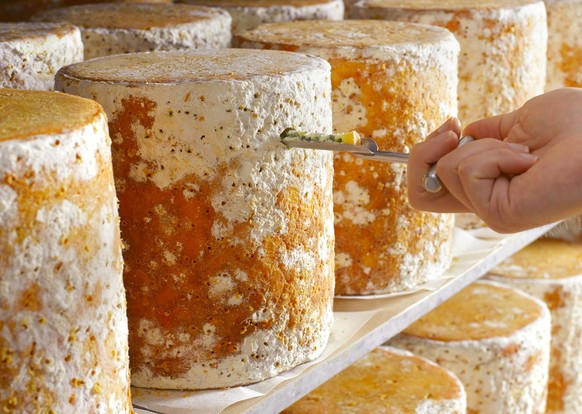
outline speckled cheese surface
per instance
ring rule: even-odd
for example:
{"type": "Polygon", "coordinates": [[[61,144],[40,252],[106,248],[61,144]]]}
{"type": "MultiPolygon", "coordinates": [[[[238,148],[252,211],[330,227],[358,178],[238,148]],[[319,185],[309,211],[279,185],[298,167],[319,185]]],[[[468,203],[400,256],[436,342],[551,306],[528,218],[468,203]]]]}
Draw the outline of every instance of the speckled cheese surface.
{"type": "MultiPolygon", "coordinates": [[[[241,47],[291,50],[321,57],[330,62],[332,69],[332,103],[335,130],[341,132],[355,129],[363,136],[374,138],[382,150],[407,152],[449,117],[456,114],[457,63],[458,43],[450,33],[441,28],[400,22],[360,21],[305,21],[267,24],[233,37],[233,43],[241,47]]],[[[337,154],[334,161],[334,199],[336,242],[336,295],[363,295],[402,291],[440,276],[451,262],[452,215],[424,213],[414,210],[408,205],[406,183],[406,167],[402,165],[361,160],[348,154],[337,154]]]]}
{"type": "Polygon", "coordinates": [[[456,374],[464,385],[467,395],[467,411],[484,414],[512,413],[516,414],[545,413],[551,333],[550,311],[542,301],[508,286],[488,281],[480,281],[472,284],[414,323],[389,342],[390,346],[400,347],[433,361],[456,374]]]}
{"type": "Polygon", "coordinates": [[[582,31],[582,0],[546,0],[548,33],[547,68],[547,77],[546,90],[551,90],[562,87],[582,87],[582,39],[580,35],[582,31]]]}
{"type": "Polygon", "coordinates": [[[32,18],[37,21],[60,22],[70,22],[81,29],[85,54],[85,60],[97,57],[122,53],[190,49],[203,49],[224,48],[229,46],[231,35],[231,18],[228,13],[220,9],[179,4],[102,3],[72,6],[49,10],[36,15],[32,18]]]}
{"type": "Polygon", "coordinates": [[[95,102],[54,92],[0,89],[0,199],[0,349],[0,410],[12,413],[131,413],[129,381],[128,332],[117,205],[112,171],[110,145],[105,114],[95,102]]]}
{"type": "Polygon", "coordinates": [[[426,414],[464,414],[466,410],[466,397],[463,386],[455,375],[432,362],[406,351],[390,347],[382,347],[374,350],[359,360],[285,410],[282,414],[332,414],[336,413],[355,414],[388,414],[403,413],[426,414]]]}
{"type": "Polygon", "coordinates": [[[54,75],[63,66],[83,60],[83,47],[79,29],[69,24],[29,23],[0,23],[0,87],[34,90],[52,90],[54,85],[54,75]]]}
{"type": "Polygon", "coordinates": [[[287,149],[280,141],[279,134],[288,124],[311,130],[331,131],[330,68],[326,61],[310,56],[284,52],[227,49],[223,50],[120,55],[69,66],[57,75],[59,89],[98,100],[104,107],[109,118],[126,262],[125,273],[128,295],[132,384],[144,387],[193,389],[234,386],[263,380],[320,355],[326,345],[332,324],[333,268],[332,154],[322,151],[287,149]]]}
{"type": "Polygon", "coordinates": [[[550,372],[548,389],[547,412],[569,414],[582,413],[582,396],[580,392],[582,381],[580,374],[582,370],[582,292],[582,245],[549,238],[544,238],[536,241],[500,264],[487,275],[489,279],[509,284],[544,301],[550,309],[552,322],[552,347],[550,361],[550,372]]]}
{"type": "Polygon", "coordinates": [[[269,23],[293,21],[298,20],[342,20],[344,17],[344,4],[342,0],[244,0],[240,1],[234,0],[180,0],[186,3],[218,7],[228,11],[232,17],[232,32],[236,33],[248,30],[256,27],[264,23],[269,23]]]}
{"type": "Polygon", "coordinates": [[[546,13],[543,1],[527,0],[461,0],[451,1],[427,0],[423,1],[381,0],[361,0],[352,7],[351,17],[361,19],[378,19],[408,21],[445,27],[455,35],[461,46],[459,58],[459,117],[463,124],[482,118],[514,110],[531,98],[543,92],[545,83],[547,34],[546,13]]]}

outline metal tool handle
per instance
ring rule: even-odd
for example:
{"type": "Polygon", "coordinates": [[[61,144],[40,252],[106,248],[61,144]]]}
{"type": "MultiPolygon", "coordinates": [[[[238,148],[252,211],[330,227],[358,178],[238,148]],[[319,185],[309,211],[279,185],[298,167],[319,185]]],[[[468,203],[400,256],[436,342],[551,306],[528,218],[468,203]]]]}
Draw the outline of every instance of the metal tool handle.
{"type": "MultiPolygon", "coordinates": [[[[436,172],[436,162],[428,169],[422,180],[422,184],[425,190],[432,193],[436,193],[440,191],[443,186],[441,181],[436,172]]],[[[459,141],[457,148],[461,146],[474,140],[474,138],[470,136],[463,136],[459,141]]]]}

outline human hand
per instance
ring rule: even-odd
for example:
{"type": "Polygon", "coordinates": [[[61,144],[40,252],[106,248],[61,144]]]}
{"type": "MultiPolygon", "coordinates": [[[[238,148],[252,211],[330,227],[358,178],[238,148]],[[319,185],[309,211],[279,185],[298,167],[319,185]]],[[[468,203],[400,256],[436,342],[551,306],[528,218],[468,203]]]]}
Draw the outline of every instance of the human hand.
{"type": "Polygon", "coordinates": [[[490,227],[499,232],[513,232],[535,227],[582,213],[582,103],[582,89],[568,88],[550,92],[532,99],[514,112],[474,122],[465,128],[464,135],[472,135],[477,140],[460,148],[456,148],[461,127],[456,119],[449,120],[422,143],[415,145],[411,151],[408,169],[409,201],[414,208],[438,212],[474,212],[490,227]],[[436,172],[446,188],[435,194],[427,192],[422,188],[421,180],[429,165],[438,161],[436,172]]]}

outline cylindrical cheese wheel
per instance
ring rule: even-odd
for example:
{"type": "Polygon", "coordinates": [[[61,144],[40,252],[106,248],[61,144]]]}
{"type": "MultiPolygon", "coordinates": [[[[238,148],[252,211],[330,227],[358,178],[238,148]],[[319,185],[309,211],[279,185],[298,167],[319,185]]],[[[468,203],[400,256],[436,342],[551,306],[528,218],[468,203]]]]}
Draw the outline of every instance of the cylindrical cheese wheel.
{"type": "Polygon", "coordinates": [[[582,0],[546,0],[548,33],[547,62],[547,77],[546,90],[551,90],[562,87],[582,87],[582,35],[582,0]]]}
{"type": "Polygon", "coordinates": [[[221,50],[119,55],[68,66],[57,74],[59,89],[95,99],[103,105],[109,118],[126,261],[125,278],[128,294],[132,384],[143,387],[192,389],[231,386],[263,380],[320,355],[328,339],[332,323],[333,257],[332,156],[329,152],[287,149],[278,136],[289,124],[302,129],[331,131],[331,120],[329,64],[318,58],[283,52],[225,49],[221,50]]]}
{"type": "Polygon", "coordinates": [[[85,60],[97,57],[121,53],[191,49],[226,48],[230,43],[231,34],[230,27],[232,19],[228,13],[220,9],[179,4],[104,3],[72,6],[49,10],[36,15],[32,18],[37,21],[60,22],[68,22],[80,28],[83,40],[85,60]]]}
{"type": "Polygon", "coordinates": [[[51,9],[79,4],[112,2],[145,3],[172,3],[172,0],[28,0],[24,1],[5,1],[0,3],[0,22],[21,22],[28,21],[33,15],[42,11],[51,9]]]}
{"type": "Polygon", "coordinates": [[[550,309],[552,324],[552,348],[550,360],[550,372],[548,390],[547,413],[582,414],[582,378],[580,374],[582,370],[582,245],[549,238],[542,238],[523,249],[493,269],[487,278],[510,284],[544,301],[550,309]]]}
{"type": "Polygon", "coordinates": [[[468,412],[487,414],[516,414],[545,413],[551,334],[549,310],[543,302],[516,289],[491,282],[477,282],[464,289],[410,326],[389,342],[392,346],[401,347],[435,362],[456,374],[462,382],[466,390],[468,412]]]}
{"type": "Polygon", "coordinates": [[[399,0],[361,0],[352,7],[352,17],[408,21],[442,26],[450,30],[460,42],[461,48],[459,59],[459,117],[464,124],[482,118],[514,110],[528,100],[544,91],[546,71],[546,54],[547,36],[546,13],[543,1],[535,0],[399,0]]]}
{"type": "Polygon", "coordinates": [[[282,414],[312,414],[365,413],[384,414],[409,413],[465,414],[466,410],[466,395],[462,384],[454,374],[430,361],[406,351],[390,347],[382,347],[374,350],[285,410],[282,414]]]}
{"type": "Polygon", "coordinates": [[[112,170],[110,145],[105,114],[100,106],[93,101],[55,92],[0,89],[0,244],[0,410],[11,413],[132,413],[129,391],[128,333],[117,205],[112,170]]]}
{"type": "Polygon", "coordinates": [[[83,61],[83,47],[79,29],[69,24],[39,23],[0,23],[0,87],[36,90],[52,90],[54,85],[54,75],[62,66],[83,61]]]}
{"type": "Polygon", "coordinates": [[[313,20],[317,19],[328,20],[342,20],[344,16],[344,5],[342,0],[179,0],[185,3],[219,7],[228,11],[232,17],[232,32],[236,33],[254,28],[264,23],[284,22],[298,20],[313,20]]]}
{"type": "MultiPolygon", "coordinates": [[[[242,47],[285,49],[322,57],[331,63],[334,129],[342,132],[354,129],[367,137],[375,139],[382,150],[406,152],[449,117],[456,114],[457,63],[458,43],[446,29],[411,23],[351,20],[347,21],[303,21],[267,24],[235,36],[233,43],[242,47]]],[[[406,168],[404,164],[392,164],[356,158],[346,153],[339,153],[334,160],[334,187],[336,246],[336,293],[340,295],[361,295],[402,291],[440,276],[450,263],[453,220],[450,215],[425,213],[412,209],[407,201],[406,168]]]]}

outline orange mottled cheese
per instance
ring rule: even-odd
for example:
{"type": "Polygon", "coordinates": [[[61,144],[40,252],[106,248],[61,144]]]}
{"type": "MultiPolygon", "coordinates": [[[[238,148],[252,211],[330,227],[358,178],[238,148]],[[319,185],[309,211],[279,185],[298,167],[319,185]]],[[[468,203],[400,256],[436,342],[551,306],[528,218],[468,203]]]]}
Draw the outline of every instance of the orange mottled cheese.
{"type": "Polygon", "coordinates": [[[101,107],[93,101],[55,92],[27,91],[0,89],[0,201],[0,377],[0,411],[5,412],[29,413],[100,412],[131,413],[126,304],[122,275],[121,245],[109,139],[105,115],[101,107]]]}
{"type": "Polygon", "coordinates": [[[383,347],[374,350],[285,410],[282,414],[331,414],[343,412],[385,414],[427,412],[425,413],[461,414],[466,412],[466,395],[462,384],[454,374],[430,361],[405,351],[389,347],[383,347]]]}
{"type": "Polygon", "coordinates": [[[401,347],[435,362],[456,374],[464,385],[467,395],[467,412],[493,414],[513,412],[518,413],[544,413],[546,404],[551,333],[550,313],[546,305],[534,297],[509,286],[489,281],[481,281],[473,283],[415,322],[388,343],[393,346],[401,347]]]}
{"type": "MultiPolygon", "coordinates": [[[[316,55],[327,60],[332,66],[332,104],[335,131],[357,130],[362,136],[375,139],[382,150],[406,152],[450,116],[456,114],[457,63],[458,44],[452,35],[444,29],[409,23],[352,20],[339,22],[309,21],[266,24],[235,36],[233,40],[236,46],[287,50],[316,55]]],[[[408,205],[405,166],[358,159],[348,154],[337,154],[334,161],[334,198],[336,245],[336,295],[360,295],[402,291],[439,276],[451,262],[452,216],[418,212],[408,205]]]]}
{"type": "Polygon", "coordinates": [[[461,51],[459,58],[459,118],[464,125],[475,120],[515,110],[529,99],[543,92],[546,73],[547,18],[543,0],[452,0],[448,1],[430,0],[363,0],[352,5],[350,18],[406,21],[441,26],[451,31],[460,43],[461,51]]]}
{"type": "Polygon", "coordinates": [[[582,396],[579,392],[582,382],[578,373],[582,370],[582,325],[580,321],[582,317],[582,244],[549,238],[542,238],[527,246],[491,270],[487,277],[492,280],[509,284],[532,295],[545,302],[551,312],[552,334],[549,381],[548,386],[547,412],[558,413],[578,413],[582,406],[582,396]]]}
{"type": "Polygon", "coordinates": [[[289,124],[308,130],[331,131],[329,64],[320,59],[299,54],[228,49],[224,50],[118,55],[66,67],[59,73],[57,83],[63,91],[97,99],[107,111],[113,143],[114,170],[119,198],[128,298],[132,384],[143,387],[195,389],[232,386],[262,380],[322,354],[332,324],[333,265],[332,154],[288,148],[280,142],[279,133],[289,124]]]}

